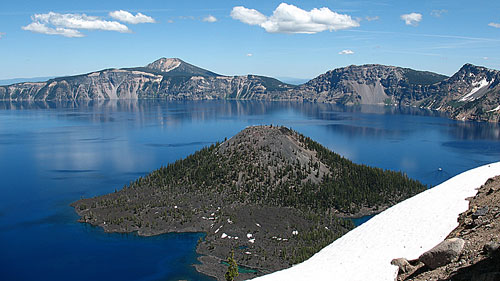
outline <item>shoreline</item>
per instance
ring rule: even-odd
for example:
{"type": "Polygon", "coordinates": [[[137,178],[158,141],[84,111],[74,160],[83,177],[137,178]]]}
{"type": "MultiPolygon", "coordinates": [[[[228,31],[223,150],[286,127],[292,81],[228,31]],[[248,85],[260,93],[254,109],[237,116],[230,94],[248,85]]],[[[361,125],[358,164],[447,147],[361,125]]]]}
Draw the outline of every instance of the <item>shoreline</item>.
{"type": "MultiPolygon", "coordinates": [[[[199,233],[204,235],[204,238],[196,244],[195,251],[198,256],[196,259],[199,263],[190,264],[195,267],[196,271],[204,275],[214,278],[219,281],[223,281],[224,274],[228,267],[222,263],[228,257],[220,257],[214,254],[206,245],[207,239],[213,238],[214,234],[209,237],[211,229],[210,225],[206,223],[204,224],[194,220],[186,222],[182,227],[172,226],[160,230],[146,229],[128,230],[121,228],[110,228],[110,225],[100,221],[84,220],[85,210],[80,210],[77,206],[76,202],[70,203],[79,217],[78,222],[83,223],[87,223],[95,227],[100,227],[106,233],[134,233],[138,236],[143,237],[148,237],[171,233],[199,233]]],[[[240,278],[249,279],[272,273],[279,270],[278,268],[270,269],[251,265],[238,262],[238,265],[252,270],[256,270],[256,273],[240,273],[240,278]]],[[[335,214],[338,218],[345,219],[354,219],[379,213],[381,209],[385,210],[389,207],[380,207],[376,209],[361,208],[361,210],[352,214],[348,214],[337,212],[335,214]]],[[[218,239],[223,241],[223,245],[217,247],[230,249],[235,244],[229,240],[218,239]]]]}

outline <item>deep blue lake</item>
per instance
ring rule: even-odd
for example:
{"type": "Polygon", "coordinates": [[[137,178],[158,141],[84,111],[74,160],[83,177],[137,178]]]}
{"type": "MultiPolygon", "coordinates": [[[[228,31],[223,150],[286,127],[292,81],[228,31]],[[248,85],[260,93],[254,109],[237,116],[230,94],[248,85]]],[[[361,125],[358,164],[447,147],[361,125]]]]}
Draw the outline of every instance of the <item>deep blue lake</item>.
{"type": "Polygon", "coordinates": [[[285,125],[306,135],[355,162],[404,172],[428,185],[436,185],[455,175],[471,168],[500,160],[500,127],[496,124],[452,121],[430,112],[416,109],[372,106],[354,107],[340,107],[322,104],[267,102],[214,101],[200,102],[111,101],[106,102],[60,103],[20,103],[0,102],[0,280],[213,280],[197,273],[191,265],[196,262],[195,245],[201,234],[170,234],[147,238],[129,234],[107,234],[100,229],[76,222],[78,218],[69,204],[82,197],[90,197],[111,192],[147,172],[186,156],[205,146],[232,136],[249,125],[268,124],[285,125]]]}

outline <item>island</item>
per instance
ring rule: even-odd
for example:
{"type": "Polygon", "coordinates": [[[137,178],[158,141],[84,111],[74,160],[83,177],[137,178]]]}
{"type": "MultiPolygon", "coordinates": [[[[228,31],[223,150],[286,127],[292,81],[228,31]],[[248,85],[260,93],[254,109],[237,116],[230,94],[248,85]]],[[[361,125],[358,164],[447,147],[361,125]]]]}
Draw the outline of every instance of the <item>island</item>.
{"type": "Polygon", "coordinates": [[[195,264],[197,271],[222,280],[227,269],[226,259],[234,250],[234,257],[240,267],[239,281],[290,267],[307,259],[324,247],[354,228],[351,218],[379,212],[426,189],[426,186],[402,173],[356,164],[307,137],[286,127],[267,125],[248,127],[231,138],[204,148],[185,158],[160,168],[112,193],[92,198],[82,199],[72,203],[82,222],[101,227],[107,232],[135,232],[139,235],[148,236],[172,232],[202,232],[207,234],[198,242],[197,250],[201,264],[195,264]]]}

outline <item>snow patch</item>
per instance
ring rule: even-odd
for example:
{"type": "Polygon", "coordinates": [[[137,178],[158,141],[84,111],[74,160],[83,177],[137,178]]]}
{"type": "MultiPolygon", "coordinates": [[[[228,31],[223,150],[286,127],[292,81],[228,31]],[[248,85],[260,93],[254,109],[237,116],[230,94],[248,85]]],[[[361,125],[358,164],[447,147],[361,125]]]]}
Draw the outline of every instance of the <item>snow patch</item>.
{"type": "Polygon", "coordinates": [[[466,101],[471,101],[475,100],[475,97],[472,96],[481,89],[487,86],[489,86],[489,83],[485,77],[484,79],[472,85],[475,87],[469,93],[462,97],[459,101],[463,102],[466,101]]]}
{"type": "Polygon", "coordinates": [[[499,111],[500,110],[500,105],[495,108],[491,110],[490,110],[486,112],[490,112],[499,111]]]}
{"type": "Polygon", "coordinates": [[[327,246],[308,260],[290,268],[257,278],[252,280],[263,281],[285,280],[289,281],[300,280],[332,280],[332,275],[337,280],[362,281],[370,280],[385,281],[394,281],[397,274],[398,268],[390,263],[392,259],[403,257],[409,259],[416,259],[423,253],[443,241],[446,236],[458,225],[457,219],[459,214],[467,210],[469,202],[465,199],[476,194],[478,189],[487,179],[500,174],[500,162],[466,171],[435,187],[402,202],[386,210],[327,246]]]}
{"type": "Polygon", "coordinates": [[[215,230],[214,234],[216,234],[220,231],[223,226],[222,224],[217,230],[215,230]]]}

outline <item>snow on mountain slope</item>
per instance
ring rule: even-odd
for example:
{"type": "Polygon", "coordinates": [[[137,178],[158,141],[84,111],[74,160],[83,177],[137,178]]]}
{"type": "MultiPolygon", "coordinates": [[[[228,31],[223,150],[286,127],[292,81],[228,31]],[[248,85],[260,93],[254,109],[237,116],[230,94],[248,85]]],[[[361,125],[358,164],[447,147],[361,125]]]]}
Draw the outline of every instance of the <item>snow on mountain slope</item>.
{"type": "Polygon", "coordinates": [[[392,259],[402,257],[409,259],[414,259],[439,243],[458,225],[457,219],[459,214],[468,209],[468,202],[466,198],[476,195],[478,189],[487,179],[500,174],[500,161],[470,170],[458,175],[439,185],[402,202],[386,210],[329,245],[308,260],[291,268],[253,279],[255,281],[301,280],[382,281],[394,281],[399,268],[390,264],[392,259]]]}
{"type": "Polygon", "coordinates": [[[463,102],[466,101],[471,101],[475,100],[476,97],[474,95],[482,89],[488,86],[489,86],[490,83],[488,82],[486,78],[484,78],[484,79],[474,84],[474,88],[467,94],[460,99],[459,101],[463,102]]]}

